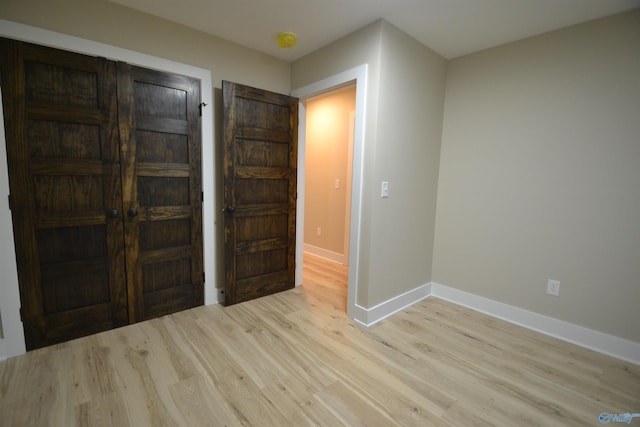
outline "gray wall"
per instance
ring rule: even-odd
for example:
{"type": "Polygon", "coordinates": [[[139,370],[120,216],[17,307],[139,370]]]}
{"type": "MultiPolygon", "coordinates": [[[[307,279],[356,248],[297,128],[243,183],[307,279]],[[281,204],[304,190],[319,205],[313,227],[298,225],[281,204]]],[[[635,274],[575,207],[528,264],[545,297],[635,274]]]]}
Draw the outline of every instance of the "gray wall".
{"type": "Polygon", "coordinates": [[[379,21],[293,63],[292,70],[292,88],[298,88],[365,63],[369,66],[366,114],[362,218],[361,226],[359,278],[357,300],[358,305],[369,308],[430,281],[438,168],[446,65],[445,59],[400,31],[385,21],[379,21]],[[381,181],[389,181],[389,198],[380,198],[381,181]]]}
{"type": "Polygon", "coordinates": [[[269,90],[288,93],[290,89],[290,67],[289,63],[230,42],[105,0],[1,0],[0,5],[0,18],[41,28],[75,36],[211,70],[214,88],[221,88],[221,80],[228,80],[269,90]]]}
{"type": "Polygon", "coordinates": [[[448,67],[432,278],[435,282],[640,343],[640,9],[451,60],[448,67]],[[560,297],[545,295],[548,278],[561,280],[560,297]]]}
{"type": "Polygon", "coordinates": [[[370,307],[431,281],[431,267],[436,209],[436,200],[443,112],[446,60],[442,57],[386,22],[382,32],[379,104],[377,120],[377,142],[371,168],[372,192],[374,196],[370,205],[372,217],[369,301],[370,307]],[[389,199],[379,198],[381,181],[389,181],[389,199]]]}

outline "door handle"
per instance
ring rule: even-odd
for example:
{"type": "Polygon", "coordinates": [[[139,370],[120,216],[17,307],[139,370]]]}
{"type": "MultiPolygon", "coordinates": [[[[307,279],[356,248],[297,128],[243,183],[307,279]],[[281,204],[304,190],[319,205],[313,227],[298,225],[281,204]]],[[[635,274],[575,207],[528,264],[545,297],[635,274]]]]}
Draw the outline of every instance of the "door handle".
{"type": "Polygon", "coordinates": [[[136,217],[138,213],[137,209],[135,208],[131,208],[127,211],[127,215],[130,217],[136,217]]]}
{"type": "Polygon", "coordinates": [[[108,211],[107,214],[110,218],[114,218],[112,219],[118,218],[119,214],[118,210],[114,209],[112,209],[108,211]]]}
{"type": "Polygon", "coordinates": [[[231,206],[227,206],[225,210],[225,212],[231,214],[235,213],[236,209],[235,207],[231,206]]]}

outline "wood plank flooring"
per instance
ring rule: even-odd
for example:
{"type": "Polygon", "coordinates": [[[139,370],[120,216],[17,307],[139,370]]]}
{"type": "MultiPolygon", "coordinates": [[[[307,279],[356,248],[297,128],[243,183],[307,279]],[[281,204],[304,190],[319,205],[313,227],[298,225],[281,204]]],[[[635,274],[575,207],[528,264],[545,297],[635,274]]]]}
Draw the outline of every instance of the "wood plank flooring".
{"type": "Polygon", "coordinates": [[[306,255],[303,287],[225,308],[219,305],[201,307],[39,350],[0,363],[0,426],[341,426],[463,426],[486,425],[509,426],[597,426],[599,413],[640,413],[640,368],[433,298],[424,301],[368,329],[346,319],[346,268],[306,255]]]}

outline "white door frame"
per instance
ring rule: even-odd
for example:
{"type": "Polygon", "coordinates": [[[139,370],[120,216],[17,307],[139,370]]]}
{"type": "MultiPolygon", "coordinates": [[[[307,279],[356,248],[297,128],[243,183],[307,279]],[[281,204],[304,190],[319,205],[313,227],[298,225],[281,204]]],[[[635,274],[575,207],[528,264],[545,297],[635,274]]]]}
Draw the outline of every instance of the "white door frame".
{"type": "Polygon", "coordinates": [[[357,311],[356,301],[358,278],[359,254],[362,196],[363,173],[365,114],[367,83],[367,65],[364,64],[292,91],[291,96],[299,98],[298,163],[297,186],[298,190],[296,224],[296,286],[300,286],[302,281],[304,242],[304,206],[306,135],[306,99],[355,83],[356,87],[356,99],[351,190],[351,212],[349,246],[348,286],[347,303],[347,315],[352,319],[356,317],[357,311]]]}
{"type": "MultiPolygon", "coordinates": [[[[0,19],[0,36],[13,39],[89,55],[102,57],[152,69],[180,74],[199,79],[201,83],[201,100],[211,108],[204,109],[202,117],[202,176],[204,197],[203,208],[203,246],[204,268],[208,273],[205,285],[205,306],[217,302],[216,284],[215,223],[215,158],[213,130],[213,101],[212,76],[209,70],[105,44],[43,29],[0,19]]],[[[24,333],[19,314],[20,304],[12,229],[11,213],[3,208],[4,203],[0,202],[0,230],[3,236],[9,234],[12,239],[3,239],[1,248],[4,255],[6,245],[7,255],[0,258],[0,271],[4,274],[0,289],[0,310],[4,331],[4,338],[0,338],[0,360],[26,353],[24,333]]],[[[5,132],[0,133],[0,171],[7,169],[5,132]]],[[[8,191],[8,172],[2,172],[0,176],[0,200],[4,201],[8,200],[4,190],[8,191]]],[[[4,120],[0,117],[3,125],[4,120]]]]}

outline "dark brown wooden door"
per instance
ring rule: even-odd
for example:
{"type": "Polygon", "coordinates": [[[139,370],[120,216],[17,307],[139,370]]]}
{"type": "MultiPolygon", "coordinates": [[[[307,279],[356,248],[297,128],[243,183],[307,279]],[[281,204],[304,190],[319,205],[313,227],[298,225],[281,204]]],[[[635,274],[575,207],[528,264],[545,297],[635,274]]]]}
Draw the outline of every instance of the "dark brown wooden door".
{"type": "Polygon", "coordinates": [[[224,186],[225,306],[293,288],[295,277],[295,244],[298,102],[296,98],[223,81],[224,123],[224,186]]]}
{"type": "Polygon", "coordinates": [[[127,282],[129,286],[129,319],[131,323],[200,305],[204,303],[202,245],[202,213],[200,94],[200,85],[198,80],[118,63],[117,79],[122,165],[123,205],[125,212],[124,224],[126,248],[127,282]]]}
{"type": "Polygon", "coordinates": [[[117,126],[115,66],[113,62],[2,39],[0,43],[2,59],[2,86],[14,232],[26,346],[31,349],[127,324],[127,314],[121,186],[117,126]]]}
{"type": "Polygon", "coordinates": [[[0,38],[2,90],[11,195],[11,203],[23,320],[27,349],[37,348],[203,304],[203,290],[201,218],[200,90],[198,81],[186,77],[153,71],[101,59],[0,38]]]}

